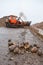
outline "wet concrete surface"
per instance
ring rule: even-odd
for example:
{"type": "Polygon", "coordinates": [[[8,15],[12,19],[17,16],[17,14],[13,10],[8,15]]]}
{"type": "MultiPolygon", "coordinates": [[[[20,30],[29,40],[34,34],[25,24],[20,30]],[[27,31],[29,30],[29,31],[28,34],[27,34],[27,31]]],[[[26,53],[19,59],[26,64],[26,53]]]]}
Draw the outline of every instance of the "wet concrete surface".
{"type": "Polygon", "coordinates": [[[41,41],[41,40],[36,37],[38,36],[35,36],[31,33],[29,29],[23,29],[21,28],[17,29],[3,28],[1,26],[0,31],[0,65],[43,65],[43,56],[41,57],[36,54],[33,53],[33,55],[30,51],[30,53],[20,54],[14,55],[14,54],[9,52],[8,47],[8,39],[10,39],[14,42],[19,43],[28,42],[33,45],[34,44],[36,44],[40,46],[40,48],[42,51],[43,53],[43,41],[41,41]],[[11,56],[13,59],[14,60],[10,60],[11,56]]]}

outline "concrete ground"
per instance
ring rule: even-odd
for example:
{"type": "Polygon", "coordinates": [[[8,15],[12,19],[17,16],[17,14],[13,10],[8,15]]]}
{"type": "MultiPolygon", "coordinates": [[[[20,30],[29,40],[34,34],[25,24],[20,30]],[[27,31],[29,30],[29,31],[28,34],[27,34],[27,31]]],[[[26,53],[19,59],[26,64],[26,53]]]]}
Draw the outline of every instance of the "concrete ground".
{"type": "Polygon", "coordinates": [[[39,56],[35,53],[31,53],[31,52],[23,54],[19,54],[15,55],[14,54],[9,52],[8,47],[8,39],[11,39],[12,41],[17,43],[28,42],[33,45],[34,44],[36,44],[40,46],[40,48],[42,51],[43,53],[43,41],[42,41],[36,36],[31,33],[29,29],[20,29],[22,28],[17,29],[13,29],[1,27],[0,30],[0,65],[43,65],[43,56],[39,57],[41,56],[39,56]],[[13,58],[13,60],[10,60],[10,58],[13,58]]]}

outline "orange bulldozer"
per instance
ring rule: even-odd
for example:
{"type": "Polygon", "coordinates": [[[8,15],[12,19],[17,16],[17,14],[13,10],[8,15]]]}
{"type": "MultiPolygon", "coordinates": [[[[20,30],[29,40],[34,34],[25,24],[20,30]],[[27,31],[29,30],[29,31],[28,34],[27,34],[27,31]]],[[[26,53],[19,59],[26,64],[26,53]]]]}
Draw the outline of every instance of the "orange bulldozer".
{"type": "Polygon", "coordinates": [[[21,19],[21,15],[20,17],[14,16],[10,15],[12,16],[9,16],[9,18],[7,18],[5,23],[6,25],[6,27],[11,28],[18,28],[28,26],[30,26],[31,22],[32,21],[24,21],[21,19]]]}

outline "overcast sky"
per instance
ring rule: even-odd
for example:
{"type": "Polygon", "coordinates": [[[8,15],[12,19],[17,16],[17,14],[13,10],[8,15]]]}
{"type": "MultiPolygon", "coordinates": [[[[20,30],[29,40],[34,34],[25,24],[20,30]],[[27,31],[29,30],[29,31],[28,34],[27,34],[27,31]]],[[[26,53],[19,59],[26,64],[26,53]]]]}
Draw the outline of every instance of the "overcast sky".
{"type": "Polygon", "coordinates": [[[31,20],[33,24],[34,23],[38,23],[37,22],[43,21],[43,0],[0,0],[0,17],[6,16],[9,15],[17,15],[18,16],[20,12],[22,12],[26,15],[27,19],[27,20],[31,20]]]}

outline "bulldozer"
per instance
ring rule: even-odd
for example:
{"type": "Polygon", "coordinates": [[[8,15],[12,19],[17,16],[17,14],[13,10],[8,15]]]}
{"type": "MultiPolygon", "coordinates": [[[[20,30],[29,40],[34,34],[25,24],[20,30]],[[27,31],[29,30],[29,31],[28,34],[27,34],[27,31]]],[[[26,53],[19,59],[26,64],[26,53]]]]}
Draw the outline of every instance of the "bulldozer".
{"type": "Polygon", "coordinates": [[[16,24],[10,22],[10,18],[9,20],[10,16],[9,17],[9,18],[6,19],[6,23],[5,21],[6,27],[11,28],[22,28],[26,26],[30,26],[31,22],[32,21],[23,21],[21,18],[23,14],[22,13],[19,17],[15,16],[12,16],[13,19],[15,17],[17,22],[16,23],[16,24]]]}

